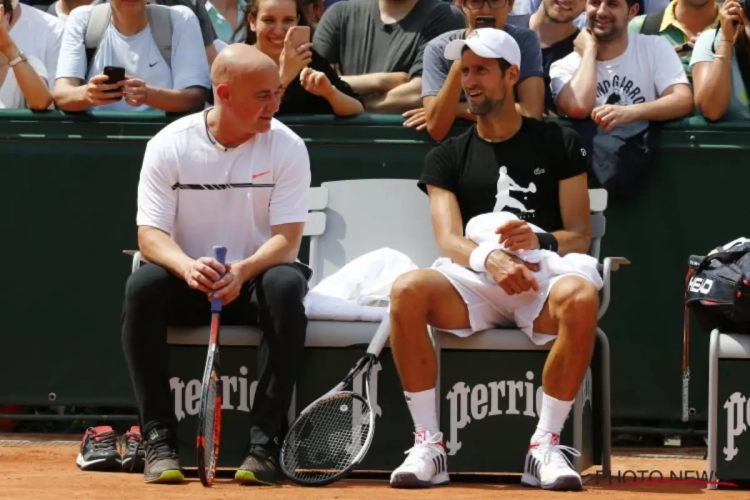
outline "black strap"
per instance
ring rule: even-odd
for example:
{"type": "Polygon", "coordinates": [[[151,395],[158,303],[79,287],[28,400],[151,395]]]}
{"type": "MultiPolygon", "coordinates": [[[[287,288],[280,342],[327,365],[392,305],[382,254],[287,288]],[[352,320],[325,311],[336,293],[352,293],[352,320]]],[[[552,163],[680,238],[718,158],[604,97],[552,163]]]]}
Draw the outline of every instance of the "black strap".
{"type": "Polygon", "coordinates": [[[659,34],[659,30],[663,21],[663,17],[665,12],[666,7],[665,9],[647,14],[641,28],[641,34],[654,35],[659,34]]]}

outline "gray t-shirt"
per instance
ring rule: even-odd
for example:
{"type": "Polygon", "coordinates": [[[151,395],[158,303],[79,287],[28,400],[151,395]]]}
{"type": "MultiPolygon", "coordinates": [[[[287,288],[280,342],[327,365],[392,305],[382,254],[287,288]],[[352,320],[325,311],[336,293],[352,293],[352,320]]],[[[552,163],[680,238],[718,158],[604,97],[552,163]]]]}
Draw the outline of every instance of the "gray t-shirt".
{"type": "MultiPolygon", "coordinates": [[[[431,41],[426,47],[424,55],[424,70],[422,78],[422,98],[429,96],[437,96],[445,81],[453,62],[444,58],[444,50],[448,43],[454,40],[463,39],[465,35],[465,29],[461,29],[445,33],[431,41]]],[[[521,62],[519,79],[518,84],[530,77],[544,77],[541,49],[537,35],[533,30],[507,24],[503,29],[515,39],[521,49],[521,62]]],[[[461,101],[465,100],[465,96],[462,90],[461,101]]]]}
{"type": "MultiPolygon", "coordinates": [[[[737,59],[736,51],[734,50],[732,60],[730,100],[722,120],[737,120],[746,121],[750,119],[750,89],[745,89],[744,84],[737,59]]],[[[712,29],[704,32],[700,35],[694,46],[688,70],[692,72],[695,64],[703,62],[712,62],[715,58],[715,51],[721,39],[721,35],[716,36],[716,30],[712,29]]],[[[701,110],[695,109],[699,113],[701,110]]]]}
{"type": "Polygon", "coordinates": [[[448,31],[465,27],[464,16],[458,8],[449,3],[438,0],[419,0],[408,14],[398,23],[386,24],[382,21],[377,0],[349,0],[336,3],[327,9],[314,33],[313,46],[329,63],[339,65],[342,75],[357,75],[384,72],[406,72],[410,78],[422,75],[424,48],[430,40],[448,31]]]}

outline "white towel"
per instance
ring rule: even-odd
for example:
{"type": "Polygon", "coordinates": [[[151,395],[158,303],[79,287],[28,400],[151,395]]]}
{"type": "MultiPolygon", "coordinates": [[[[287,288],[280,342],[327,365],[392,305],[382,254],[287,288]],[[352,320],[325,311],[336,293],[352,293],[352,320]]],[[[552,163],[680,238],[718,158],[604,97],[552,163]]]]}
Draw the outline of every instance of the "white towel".
{"type": "Polygon", "coordinates": [[[363,255],[351,261],[337,272],[323,280],[310,291],[304,301],[308,319],[354,321],[381,321],[386,313],[390,300],[390,291],[393,283],[399,275],[418,268],[410,258],[401,252],[386,247],[363,255]]]}
{"type": "MultiPolygon", "coordinates": [[[[597,269],[597,260],[589,255],[577,253],[570,253],[563,256],[549,250],[527,250],[514,252],[506,250],[504,244],[499,243],[499,235],[495,233],[498,227],[511,220],[518,220],[517,215],[507,212],[493,212],[474,217],[468,222],[465,233],[466,237],[481,246],[489,246],[517,256],[526,262],[539,264],[540,270],[534,273],[536,280],[547,280],[552,277],[567,274],[574,274],[590,280],[599,290],[603,287],[603,281],[597,269]]],[[[529,223],[533,231],[537,233],[545,231],[541,228],[529,223]]]]}

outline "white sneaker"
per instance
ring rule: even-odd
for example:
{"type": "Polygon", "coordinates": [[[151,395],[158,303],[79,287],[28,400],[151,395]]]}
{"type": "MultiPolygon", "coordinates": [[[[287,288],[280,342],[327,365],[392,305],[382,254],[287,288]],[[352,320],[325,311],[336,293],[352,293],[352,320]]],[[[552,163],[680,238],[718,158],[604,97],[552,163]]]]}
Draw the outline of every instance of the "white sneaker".
{"type": "Polygon", "coordinates": [[[449,479],[447,468],[447,455],[442,442],[442,433],[431,434],[427,431],[415,433],[415,445],[404,453],[408,454],[403,464],[393,471],[390,481],[391,488],[421,488],[449,484],[449,479]]]}
{"type": "Polygon", "coordinates": [[[574,469],[571,463],[563,452],[567,452],[574,456],[580,456],[579,452],[571,447],[560,445],[558,435],[549,433],[535,443],[530,446],[526,456],[524,471],[521,481],[523,485],[547,490],[578,491],[582,490],[582,481],[580,476],[574,469]]]}

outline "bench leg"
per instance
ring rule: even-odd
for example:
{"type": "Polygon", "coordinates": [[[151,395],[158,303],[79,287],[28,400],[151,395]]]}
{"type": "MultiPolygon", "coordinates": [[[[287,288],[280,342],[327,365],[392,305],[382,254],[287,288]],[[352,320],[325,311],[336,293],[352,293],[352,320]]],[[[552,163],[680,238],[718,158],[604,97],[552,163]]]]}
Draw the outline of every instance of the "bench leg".
{"type": "Polygon", "coordinates": [[[601,351],[601,369],[602,399],[601,403],[602,407],[601,413],[602,417],[601,428],[602,426],[602,472],[605,477],[610,477],[611,473],[611,441],[612,437],[611,428],[611,372],[610,347],[608,339],[601,329],[597,326],[597,335],[601,351]]]}
{"type": "Polygon", "coordinates": [[[706,489],[716,489],[718,485],[710,482],[719,480],[715,477],[717,464],[717,455],[718,397],[718,389],[719,347],[721,333],[715,329],[711,333],[710,337],[709,360],[708,427],[708,455],[707,474],[709,482],[706,489]]]}

